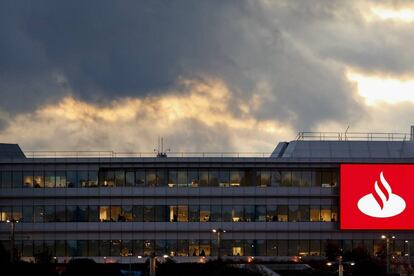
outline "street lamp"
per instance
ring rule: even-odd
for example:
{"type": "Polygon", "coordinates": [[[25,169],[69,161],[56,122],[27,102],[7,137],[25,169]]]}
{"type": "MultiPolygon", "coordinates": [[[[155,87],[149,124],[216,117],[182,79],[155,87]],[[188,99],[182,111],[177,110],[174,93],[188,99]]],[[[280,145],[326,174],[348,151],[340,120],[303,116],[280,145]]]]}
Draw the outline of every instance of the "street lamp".
{"type": "Polygon", "coordinates": [[[10,223],[11,227],[10,244],[10,249],[11,247],[10,254],[10,262],[13,263],[14,263],[15,259],[15,231],[16,223],[20,223],[18,222],[20,221],[13,218],[9,219],[11,220],[7,220],[7,223],[10,223]]]}
{"type": "Polygon", "coordinates": [[[386,235],[382,235],[381,238],[382,239],[386,241],[386,257],[387,273],[391,272],[390,271],[390,241],[391,239],[395,239],[395,237],[393,234],[392,236],[386,235]]]}
{"type": "Polygon", "coordinates": [[[218,259],[220,259],[221,255],[221,238],[222,234],[226,232],[226,230],[219,228],[217,229],[212,229],[213,234],[216,234],[217,236],[218,255],[218,259]]]}
{"type": "Polygon", "coordinates": [[[406,252],[405,256],[409,257],[408,258],[409,260],[410,256],[410,250],[409,241],[407,240],[405,240],[406,248],[406,252]]]}

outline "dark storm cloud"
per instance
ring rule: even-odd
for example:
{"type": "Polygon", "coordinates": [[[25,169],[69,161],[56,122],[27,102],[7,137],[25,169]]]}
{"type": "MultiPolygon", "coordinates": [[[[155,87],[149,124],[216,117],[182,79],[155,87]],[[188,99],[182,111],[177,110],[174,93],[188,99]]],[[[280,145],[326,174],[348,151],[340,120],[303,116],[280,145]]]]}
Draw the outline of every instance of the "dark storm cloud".
{"type": "MultiPolygon", "coordinates": [[[[401,73],[412,68],[411,50],[404,45],[404,35],[412,37],[408,28],[382,22],[369,24],[364,21],[362,7],[366,7],[366,1],[241,1],[237,0],[219,1],[51,1],[3,1],[0,7],[0,51],[0,92],[5,100],[0,102],[0,108],[12,114],[31,111],[39,105],[54,102],[69,94],[86,101],[104,104],[116,98],[145,96],[164,93],[175,87],[178,79],[202,78],[208,76],[223,80],[232,92],[234,102],[250,103],[256,95],[261,104],[252,111],[258,119],[278,120],[299,129],[311,129],[327,120],[345,124],[364,115],[364,108],[354,100],[353,88],[345,78],[344,73],[347,66],[355,66],[365,70],[401,73]],[[388,30],[391,43],[381,43],[388,30]]],[[[237,115],[240,111],[236,106],[231,112],[237,115]]]]}

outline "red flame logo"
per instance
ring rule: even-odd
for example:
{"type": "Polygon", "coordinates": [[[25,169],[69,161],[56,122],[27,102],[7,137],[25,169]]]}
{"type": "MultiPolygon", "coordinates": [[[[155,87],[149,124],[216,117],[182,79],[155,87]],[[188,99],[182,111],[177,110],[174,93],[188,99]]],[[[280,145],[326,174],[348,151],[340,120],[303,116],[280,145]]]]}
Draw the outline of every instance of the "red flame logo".
{"type": "Polygon", "coordinates": [[[392,193],[392,190],[390,186],[384,176],[382,171],[381,170],[380,177],[380,183],[377,182],[379,181],[375,181],[374,190],[372,194],[377,202],[381,208],[382,209],[384,208],[385,204],[389,199],[392,193]]]}

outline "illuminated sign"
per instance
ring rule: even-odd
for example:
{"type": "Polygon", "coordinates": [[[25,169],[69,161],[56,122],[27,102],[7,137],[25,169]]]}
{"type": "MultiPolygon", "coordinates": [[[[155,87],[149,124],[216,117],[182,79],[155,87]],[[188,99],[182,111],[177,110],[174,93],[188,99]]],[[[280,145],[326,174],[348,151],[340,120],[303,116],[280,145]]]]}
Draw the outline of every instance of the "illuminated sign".
{"type": "Polygon", "coordinates": [[[343,230],[407,230],[414,230],[414,165],[404,164],[342,164],[340,168],[340,228],[343,230]]]}

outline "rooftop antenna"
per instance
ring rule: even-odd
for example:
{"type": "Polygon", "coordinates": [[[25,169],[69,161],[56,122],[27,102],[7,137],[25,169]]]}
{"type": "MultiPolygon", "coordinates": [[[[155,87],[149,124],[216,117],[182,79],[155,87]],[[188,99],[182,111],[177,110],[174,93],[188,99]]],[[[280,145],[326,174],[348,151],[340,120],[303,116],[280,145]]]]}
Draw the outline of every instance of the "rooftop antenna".
{"type": "MultiPolygon", "coordinates": [[[[160,157],[166,158],[167,154],[164,150],[164,138],[159,136],[158,137],[158,144],[157,149],[154,149],[154,153],[155,152],[158,154],[155,156],[160,157]]],[[[170,149],[165,150],[168,151],[170,151],[170,149]]]]}
{"type": "Polygon", "coordinates": [[[348,125],[346,129],[344,135],[345,133],[345,141],[347,141],[347,133],[350,127],[350,125],[348,125]]]}

